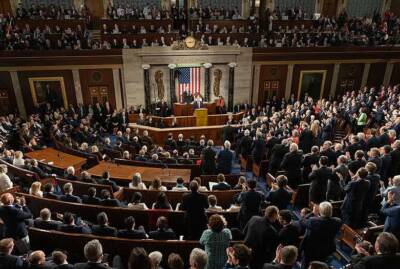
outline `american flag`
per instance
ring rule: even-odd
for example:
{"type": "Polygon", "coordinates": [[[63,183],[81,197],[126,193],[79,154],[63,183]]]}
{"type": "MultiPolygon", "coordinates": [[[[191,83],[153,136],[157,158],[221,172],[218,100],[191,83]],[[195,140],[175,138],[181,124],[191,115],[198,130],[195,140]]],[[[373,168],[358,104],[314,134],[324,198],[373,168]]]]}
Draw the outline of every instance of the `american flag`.
{"type": "Polygon", "coordinates": [[[194,96],[195,96],[200,93],[200,67],[182,67],[177,69],[178,73],[178,84],[179,96],[182,103],[182,95],[185,90],[189,91],[194,96]]]}

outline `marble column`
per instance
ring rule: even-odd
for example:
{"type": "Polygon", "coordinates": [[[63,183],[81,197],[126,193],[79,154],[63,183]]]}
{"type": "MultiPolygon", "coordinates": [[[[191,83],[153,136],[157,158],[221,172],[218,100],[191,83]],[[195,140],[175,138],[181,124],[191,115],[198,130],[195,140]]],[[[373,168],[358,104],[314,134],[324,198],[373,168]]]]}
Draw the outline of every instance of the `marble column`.
{"type": "Polygon", "coordinates": [[[151,104],[151,100],[150,93],[151,95],[150,82],[150,65],[148,64],[144,64],[142,65],[144,77],[144,87],[145,105],[146,109],[150,109],[151,104]]]}
{"type": "Polygon", "coordinates": [[[369,72],[370,70],[371,64],[369,63],[365,63],[363,72],[361,84],[361,88],[365,87],[368,83],[369,72]]]}
{"type": "Polygon", "coordinates": [[[333,98],[335,95],[335,94],[337,87],[338,80],[340,68],[340,64],[338,63],[337,62],[334,66],[333,76],[332,78],[330,92],[329,96],[333,98]]]}
{"type": "Polygon", "coordinates": [[[321,14],[323,10],[324,0],[316,0],[315,3],[315,13],[317,13],[321,14]]]}
{"type": "Polygon", "coordinates": [[[121,93],[122,92],[121,87],[120,74],[120,70],[117,68],[112,69],[113,75],[114,89],[115,93],[116,107],[117,109],[121,109],[123,107],[121,93]]]}
{"type": "Polygon", "coordinates": [[[266,8],[267,4],[266,1],[268,0],[260,0],[259,12],[260,26],[261,29],[265,29],[266,27],[266,8]]]}
{"type": "Polygon", "coordinates": [[[229,68],[229,74],[228,93],[228,110],[229,112],[233,112],[233,111],[234,103],[233,105],[234,99],[234,82],[235,68],[237,65],[237,64],[233,62],[228,64],[229,68]]]}
{"type": "Polygon", "coordinates": [[[210,69],[212,66],[212,64],[210,63],[204,63],[203,66],[205,69],[205,86],[204,93],[205,91],[204,99],[205,102],[209,102],[210,100],[210,69]]]}
{"type": "Polygon", "coordinates": [[[294,64],[289,64],[288,67],[286,82],[285,95],[285,99],[288,100],[290,98],[292,86],[293,80],[293,76],[294,64]]]}
{"type": "Polygon", "coordinates": [[[169,64],[168,67],[170,70],[170,106],[171,110],[173,108],[173,104],[177,102],[176,94],[175,83],[175,72],[176,64],[169,64]]]}
{"type": "MultiPolygon", "coordinates": [[[[11,71],[10,74],[14,91],[15,97],[16,97],[17,107],[20,115],[24,118],[26,118],[27,115],[23,99],[23,95],[17,72],[15,71],[11,71]]],[[[30,89],[25,89],[28,90],[30,89]]]]}
{"type": "Polygon", "coordinates": [[[78,104],[83,104],[83,98],[81,85],[80,78],[79,70],[77,69],[73,69],[72,71],[74,86],[76,98],[78,104]]]}

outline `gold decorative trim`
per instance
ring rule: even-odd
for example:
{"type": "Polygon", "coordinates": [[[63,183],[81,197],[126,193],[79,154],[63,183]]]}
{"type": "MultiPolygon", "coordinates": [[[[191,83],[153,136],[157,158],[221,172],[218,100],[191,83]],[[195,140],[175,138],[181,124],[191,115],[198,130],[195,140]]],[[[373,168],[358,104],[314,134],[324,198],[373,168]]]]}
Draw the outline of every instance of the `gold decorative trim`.
{"type": "Polygon", "coordinates": [[[298,88],[297,97],[298,101],[300,99],[301,91],[301,87],[303,79],[304,74],[310,74],[314,73],[321,74],[323,75],[321,88],[320,89],[320,98],[322,98],[325,88],[326,77],[327,73],[328,70],[302,70],[304,71],[300,71],[300,78],[298,84],[298,88]]]}
{"type": "Polygon", "coordinates": [[[29,78],[29,83],[33,101],[34,106],[36,106],[38,104],[37,99],[37,97],[35,89],[35,83],[38,82],[47,82],[45,81],[59,82],[61,87],[62,96],[63,100],[64,108],[66,108],[68,107],[68,103],[67,99],[65,86],[64,79],[63,77],[32,77],[34,78],[29,78]]]}

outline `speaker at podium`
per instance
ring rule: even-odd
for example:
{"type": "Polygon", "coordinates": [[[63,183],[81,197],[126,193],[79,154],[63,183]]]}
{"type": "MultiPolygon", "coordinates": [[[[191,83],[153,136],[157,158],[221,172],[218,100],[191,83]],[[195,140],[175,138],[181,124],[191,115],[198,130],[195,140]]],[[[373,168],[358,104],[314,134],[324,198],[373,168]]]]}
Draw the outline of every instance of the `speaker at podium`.
{"type": "Polygon", "coordinates": [[[196,118],[196,126],[207,126],[208,124],[208,109],[206,108],[198,108],[200,109],[195,109],[194,114],[194,115],[196,118]]]}

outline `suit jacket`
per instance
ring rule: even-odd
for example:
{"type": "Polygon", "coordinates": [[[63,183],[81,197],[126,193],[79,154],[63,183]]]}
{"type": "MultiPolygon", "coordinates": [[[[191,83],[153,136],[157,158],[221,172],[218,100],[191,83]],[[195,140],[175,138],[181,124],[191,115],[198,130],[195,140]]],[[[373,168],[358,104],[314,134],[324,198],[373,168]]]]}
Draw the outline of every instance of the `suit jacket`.
{"type": "Polygon", "coordinates": [[[157,240],[171,240],[176,239],[176,235],[174,231],[171,229],[169,228],[165,230],[159,230],[151,231],[149,234],[149,238],[157,240]]]}
{"type": "Polygon", "coordinates": [[[227,183],[225,182],[221,182],[217,184],[212,187],[213,192],[214,191],[217,190],[221,191],[222,190],[230,190],[231,188],[231,186],[227,183]]]}
{"type": "Polygon", "coordinates": [[[306,128],[307,129],[304,129],[300,135],[299,140],[299,145],[302,151],[306,153],[308,153],[310,152],[312,147],[314,144],[314,136],[310,129],[306,128]]]}
{"type": "Polygon", "coordinates": [[[397,148],[390,153],[391,157],[391,176],[393,177],[400,174],[400,148],[397,148]]]}
{"type": "Polygon", "coordinates": [[[139,229],[133,230],[129,230],[123,229],[125,230],[119,230],[117,234],[117,237],[123,238],[134,239],[146,239],[147,237],[146,233],[143,228],[144,227],[139,227],[139,229]]]}
{"type": "Polygon", "coordinates": [[[284,209],[286,209],[289,204],[290,204],[292,196],[292,193],[283,188],[280,188],[280,189],[272,191],[270,191],[266,198],[267,201],[272,202],[270,203],[276,206],[281,210],[284,209]]]}
{"type": "Polygon", "coordinates": [[[215,174],[216,170],[216,165],[215,160],[216,152],[210,147],[206,147],[202,152],[203,159],[202,160],[202,167],[204,174],[215,174]]]}
{"type": "Polygon", "coordinates": [[[106,185],[108,185],[112,187],[112,191],[115,192],[119,190],[119,186],[113,181],[108,179],[101,179],[100,181],[99,179],[99,184],[106,185]]]}
{"type": "Polygon", "coordinates": [[[277,171],[279,170],[280,166],[285,155],[289,150],[290,149],[286,146],[282,144],[276,144],[272,149],[270,162],[269,165],[270,169],[273,174],[277,171]]]}
{"type": "Polygon", "coordinates": [[[43,192],[43,198],[52,199],[58,200],[60,197],[60,196],[55,194],[52,192],[43,192]]]}
{"type": "Polygon", "coordinates": [[[374,269],[378,268],[391,269],[396,269],[400,267],[400,255],[398,254],[377,254],[379,255],[368,256],[363,258],[351,268],[356,269],[374,269]]]}
{"type": "Polygon", "coordinates": [[[342,225],[341,219],[337,218],[311,217],[300,222],[302,227],[302,228],[306,229],[306,234],[305,232],[304,238],[301,244],[301,248],[304,252],[305,256],[317,259],[325,260],[328,256],[336,250],[335,239],[336,235],[339,231],[342,225]]]}
{"type": "Polygon", "coordinates": [[[69,225],[64,224],[60,226],[59,227],[59,231],[67,233],[72,233],[85,234],[89,234],[91,233],[91,229],[90,228],[85,226],[69,225]]]}
{"type": "Polygon", "coordinates": [[[117,207],[121,207],[123,206],[120,201],[119,201],[116,199],[104,199],[106,200],[102,200],[101,204],[104,206],[117,207]]]}
{"type": "Polygon", "coordinates": [[[23,260],[20,257],[12,255],[7,255],[3,253],[0,253],[0,260],[1,268],[4,269],[24,269],[28,268],[28,264],[23,260]]]}
{"type": "Polygon", "coordinates": [[[366,200],[370,185],[369,181],[362,179],[357,180],[349,182],[344,188],[346,194],[341,208],[344,220],[345,223],[349,225],[353,228],[360,228],[366,220],[366,200]]]}
{"type": "Polygon", "coordinates": [[[111,236],[115,237],[117,234],[117,230],[113,227],[98,225],[93,225],[92,228],[92,234],[100,236],[111,236]]]}
{"type": "Polygon", "coordinates": [[[244,228],[247,222],[252,216],[259,215],[260,213],[260,206],[261,202],[265,200],[265,195],[260,192],[252,190],[249,190],[249,191],[241,193],[238,198],[238,202],[242,204],[241,205],[239,213],[239,219],[241,228],[244,228]]]}
{"type": "Polygon", "coordinates": [[[259,268],[266,262],[271,262],[274,257],[276,248],[279,243],[278,231],[274,224],[269,222],[265,217],[253,216],[248,222],[243,231],[245,235],[244,242],[245,245],[252,249],[254,265],[255,268],[259,268]]]}
{"type": "Polygon", "coordinates": [[[287,176],[289,185],[292,186],[296,186],[301,182],[301,178],[302,174],[301,171],[303,156],[302,151],[299,151],[295,152],[290,152],[285,154],[281,164],[281,168],[285,171],[287,176]]]}
{"type": "Polygon", "coordinates": [[[181,210],[185,211],[185,220],[186,224],[190,227],[189,230],[189,237],[194,238],[200,237],[201,233],[206,229],[208,219],[206,214],[206,210],[209,206],[207,196],[198,192],[192,192],[183,196],[181,206],[181,210]]]}
{"type": "Polygon", "coordinates": [[[278,234],[279,238],[279,243],[283,245],[284,246],[293,245],[297,247],[299,246],[300,240],[299,238],[301,234],[298,225],[294,224],[295,223],[291,223],[282,227],[280,230],[278,234]]]}
{"type": "Polygon", "coordinates": [[[361,159],[357,160],[355,160],[350,162],[348,166],[349,170],[354,174],[359,170],[357,169],[364,167],[366,165],[366,161],[361,159]]]}
{"type": "Polygon", "coordinates": [[[74,265],[74,269],[110,269],[114,267],[109,267],[108,265],[101,263],[94,263],[88,262],[86,263],[78,263],[74,265]]]}
{"type": "Polygon", "coordinates": [[[387,203],[382,207],[381,211],[386,217],[385,223],[384,226],[384,231],[392,233],[399,237],[400,233],[400,205],[394,205],[392,206],[387,203]]]}
{"type": "Polygon", "coordinates": [[[311,154],[306,154],[304,157],[302,165],[303,165],[303,181],[304,183],[308,183],[309,181],[309,174],[311,173],[312,169],[312,167],[310,166],[318,164],[320,156],[318,152],[318,154],[314,154],[310,153],[311,154]]]}
{"type": "Polygon", "coordinates": [[[26,237],[28,233],[25,223],[25,220],[32,218],[32,215],[30,211],[26,206],[22,207],[12,206],[0,206],[0,218],[4,221],[4,226],[3,228],[5,237],[9,237],[14,239],[18,239],[26,237]]]}
{"type": "Polygon", "coordinates": [[[228,125],[224,127],[223,127],[222,131],[222,135],[223,141],[229,140],[227,141],[233,142],[234,138],[235,128],[229,125],[228,125]]]}
{"type": "Polygon", "coordinates": [[[309,176],[309,180],[311,180],[311,183],[309,193],[309,197],[310,201],[317,203],[318,203],[322,202],[326,200],[327,186],[328,180],[332,178],[333,177],[333,173],[331,168],[325,167],[321,167],[316,170],[312,171],[309,176]]]}
{"type": "Polygon", "coordinates": [[[34,227],[45,230],[58,230],[59,226],[62,225],[62,222],[53,220],[47,221],[43,220],[39,218],[38,218],[34,220],[34,227]]]}
{"type": "Polygon", "coordinates": [[[82,201],[80,197],[68,194],[66,194],[61,196],[60,195],[59,200],[67,202],[78,203],[82,203],[82,201]]]}
{"type": "Polygon", "coordinates": [[[294,266],[281,264],[265,263],[263,267],[263,269],[292,269],[293,267],[294,266]]]}
{"type": "Polygon", "coordinates": [[[261,160],[265,158],[264,157],[266,150],[266,145],[264,140],[260,138],[253,141],[252,146],[252,150],[251,154],[253,155],[253,160],[254,160],[256,164],[260,164],[261,160]]]}
{"type": "Polygon", "coordinates": [[[243,157],[243,158],[247,159],[247,156],[251,154],[251,148],[253,141],[251,137],[249,136],[245,136],[240,140],[239,144],[238,149],[239,147],[239,152],[243,157]]]}
{"type": "Polygon", "coordinates": [[[386,182],[388,178],[391,174],[391,167],[392,159],[390,154],[386,154],[381,157],[382,163],[380,174],[381,176],[381,180],[385,181],[386,182]]]}
{"type": "Polygon", "coordinates": [[[217,164],[218,172],[224,174],[230,174],[231,172],[232,165],[233,155],[232,151],[227,149],[223,149],[225,150],[221,150],[218,154],[217,160],[217,164]]]}
{"type": "Polygon", "coordinates": [[[91,197],[87,195],[85,195],[82,197],[83,203],[88,204],[95,205],[99,205],[103,202],[102,201],[100,198],[96,197],[91,197]]]}

